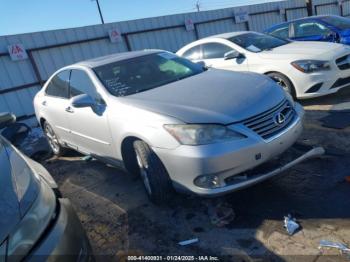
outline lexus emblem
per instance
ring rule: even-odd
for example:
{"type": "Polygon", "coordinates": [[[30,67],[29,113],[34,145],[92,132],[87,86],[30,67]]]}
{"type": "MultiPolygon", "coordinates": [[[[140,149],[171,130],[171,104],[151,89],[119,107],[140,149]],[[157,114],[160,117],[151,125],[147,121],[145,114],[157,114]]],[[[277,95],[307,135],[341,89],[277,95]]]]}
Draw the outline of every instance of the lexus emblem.
{"type": "Polygon", "coordinates": [[[285,121],[285,115],[281,112],[280,112],[276,114],[274,118],[275,123],[279,125],[282,125],[285,121]]]}

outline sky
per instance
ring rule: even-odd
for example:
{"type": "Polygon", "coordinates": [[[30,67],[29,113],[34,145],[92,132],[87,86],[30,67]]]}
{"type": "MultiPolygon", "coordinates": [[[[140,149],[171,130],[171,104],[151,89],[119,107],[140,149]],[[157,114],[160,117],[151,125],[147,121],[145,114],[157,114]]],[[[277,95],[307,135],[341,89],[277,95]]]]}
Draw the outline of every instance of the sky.
{"type": "MultiPolygon", "coordinates": [[[[57,29],[76,27],[96,24],[101,23],[95,0],[0,0],[0,35],[6,35],[57,29]]],[[[196,11],[196,7],[197,0],[99,0],[105,23],[137,19],[141,18],[196,11]]],[[[270,2],[273,0],[198,0],[199,4],[200,10],[209,10],[257,3],[270,2]]]]}

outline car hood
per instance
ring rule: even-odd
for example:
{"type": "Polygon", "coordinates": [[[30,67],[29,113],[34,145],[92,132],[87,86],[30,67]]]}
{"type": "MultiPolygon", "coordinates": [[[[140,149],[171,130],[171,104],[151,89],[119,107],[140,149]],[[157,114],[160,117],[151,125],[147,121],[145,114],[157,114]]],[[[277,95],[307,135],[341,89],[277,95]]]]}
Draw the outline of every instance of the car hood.
{"type": "Polygon", "coordinates": [[[271,80],[267,77],[253,73],[243,72],[245,73],[213,69],[206,70],[206,72],[178,81],[144,92],[126,97],[122,99],[123,102],[140,108],[176,118],[186,123],[208,123],[227,124],[240,121],[265,111],[276,105],[284,99],[284,91],[271,80]]]}
{"type": "Polygon", "coordinates": [[[258,54],[263,58],[269,58],[280,59],[300,57],[300,59],[317,59],[328,60],[334,58],[334,56],[342,55],[345,52],[349,52],[344,45],[340,44],[326,42],[306,41],[296,41],[273,49],[269,51],[264,51],[258,54]]]}
{"type": "MultiPolygon", "coordinates": [[[[29,209],[39,193],[38,181],[23,159],[18,156],[10,145],[4,143],[5,147],[0,148],[0,167],[1,165],[0,177],[0,244],[14,229],[25,214],[29,209]],[[12,166],[9,160],[13,163],[12,166]]],[[[2,141],[0,137],[0,144],[2,141]]]]}

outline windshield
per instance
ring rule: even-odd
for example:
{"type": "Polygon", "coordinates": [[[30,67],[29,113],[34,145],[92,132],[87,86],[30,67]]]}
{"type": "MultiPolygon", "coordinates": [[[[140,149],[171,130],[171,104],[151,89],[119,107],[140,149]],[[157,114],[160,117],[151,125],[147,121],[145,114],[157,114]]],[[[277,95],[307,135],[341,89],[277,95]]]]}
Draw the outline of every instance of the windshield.
{"type": "Polygon", "coordinates": [[[232,42],[249,51],[257,53],[266,50],[270,50],[277,47],[288,44],[290,42],[289,41],[271,36],[269,35],[254,33],[246,33],[244,34],[238,35],[228,39],[232,42]]]}
{"type": "Polygon", "coordinates": [[[341,17],[336,17],[328,16],[326,17],[321,17],[320,19],[328,24],[340,29],[350,29],[350,19],[341,17]]]}
{"type": "Polygon", "coordinates": [[[95,72],[106,88],[112,95],[120,97],[121,96],[126,96],[145,91],[173,82],[201,73],[205,70],[201,65],[193,63],[188,60],[167,52],[162,52],[133,58],[108,64],[94,68],[95,72]]]}

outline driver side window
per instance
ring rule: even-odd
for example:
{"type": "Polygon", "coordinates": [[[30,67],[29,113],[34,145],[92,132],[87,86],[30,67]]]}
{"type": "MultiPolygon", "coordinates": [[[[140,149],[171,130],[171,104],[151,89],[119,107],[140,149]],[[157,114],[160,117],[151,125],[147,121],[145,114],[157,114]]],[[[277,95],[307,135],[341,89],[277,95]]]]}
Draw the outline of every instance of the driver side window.
{"type": "Polygon", "coordinates": [[[233,51],[234,50],[230,47],[220,43],[207,43],[202,45],[203,55],[203,59],[213,59],[224,58],[225,54],[231,51],[233,51]]]}

